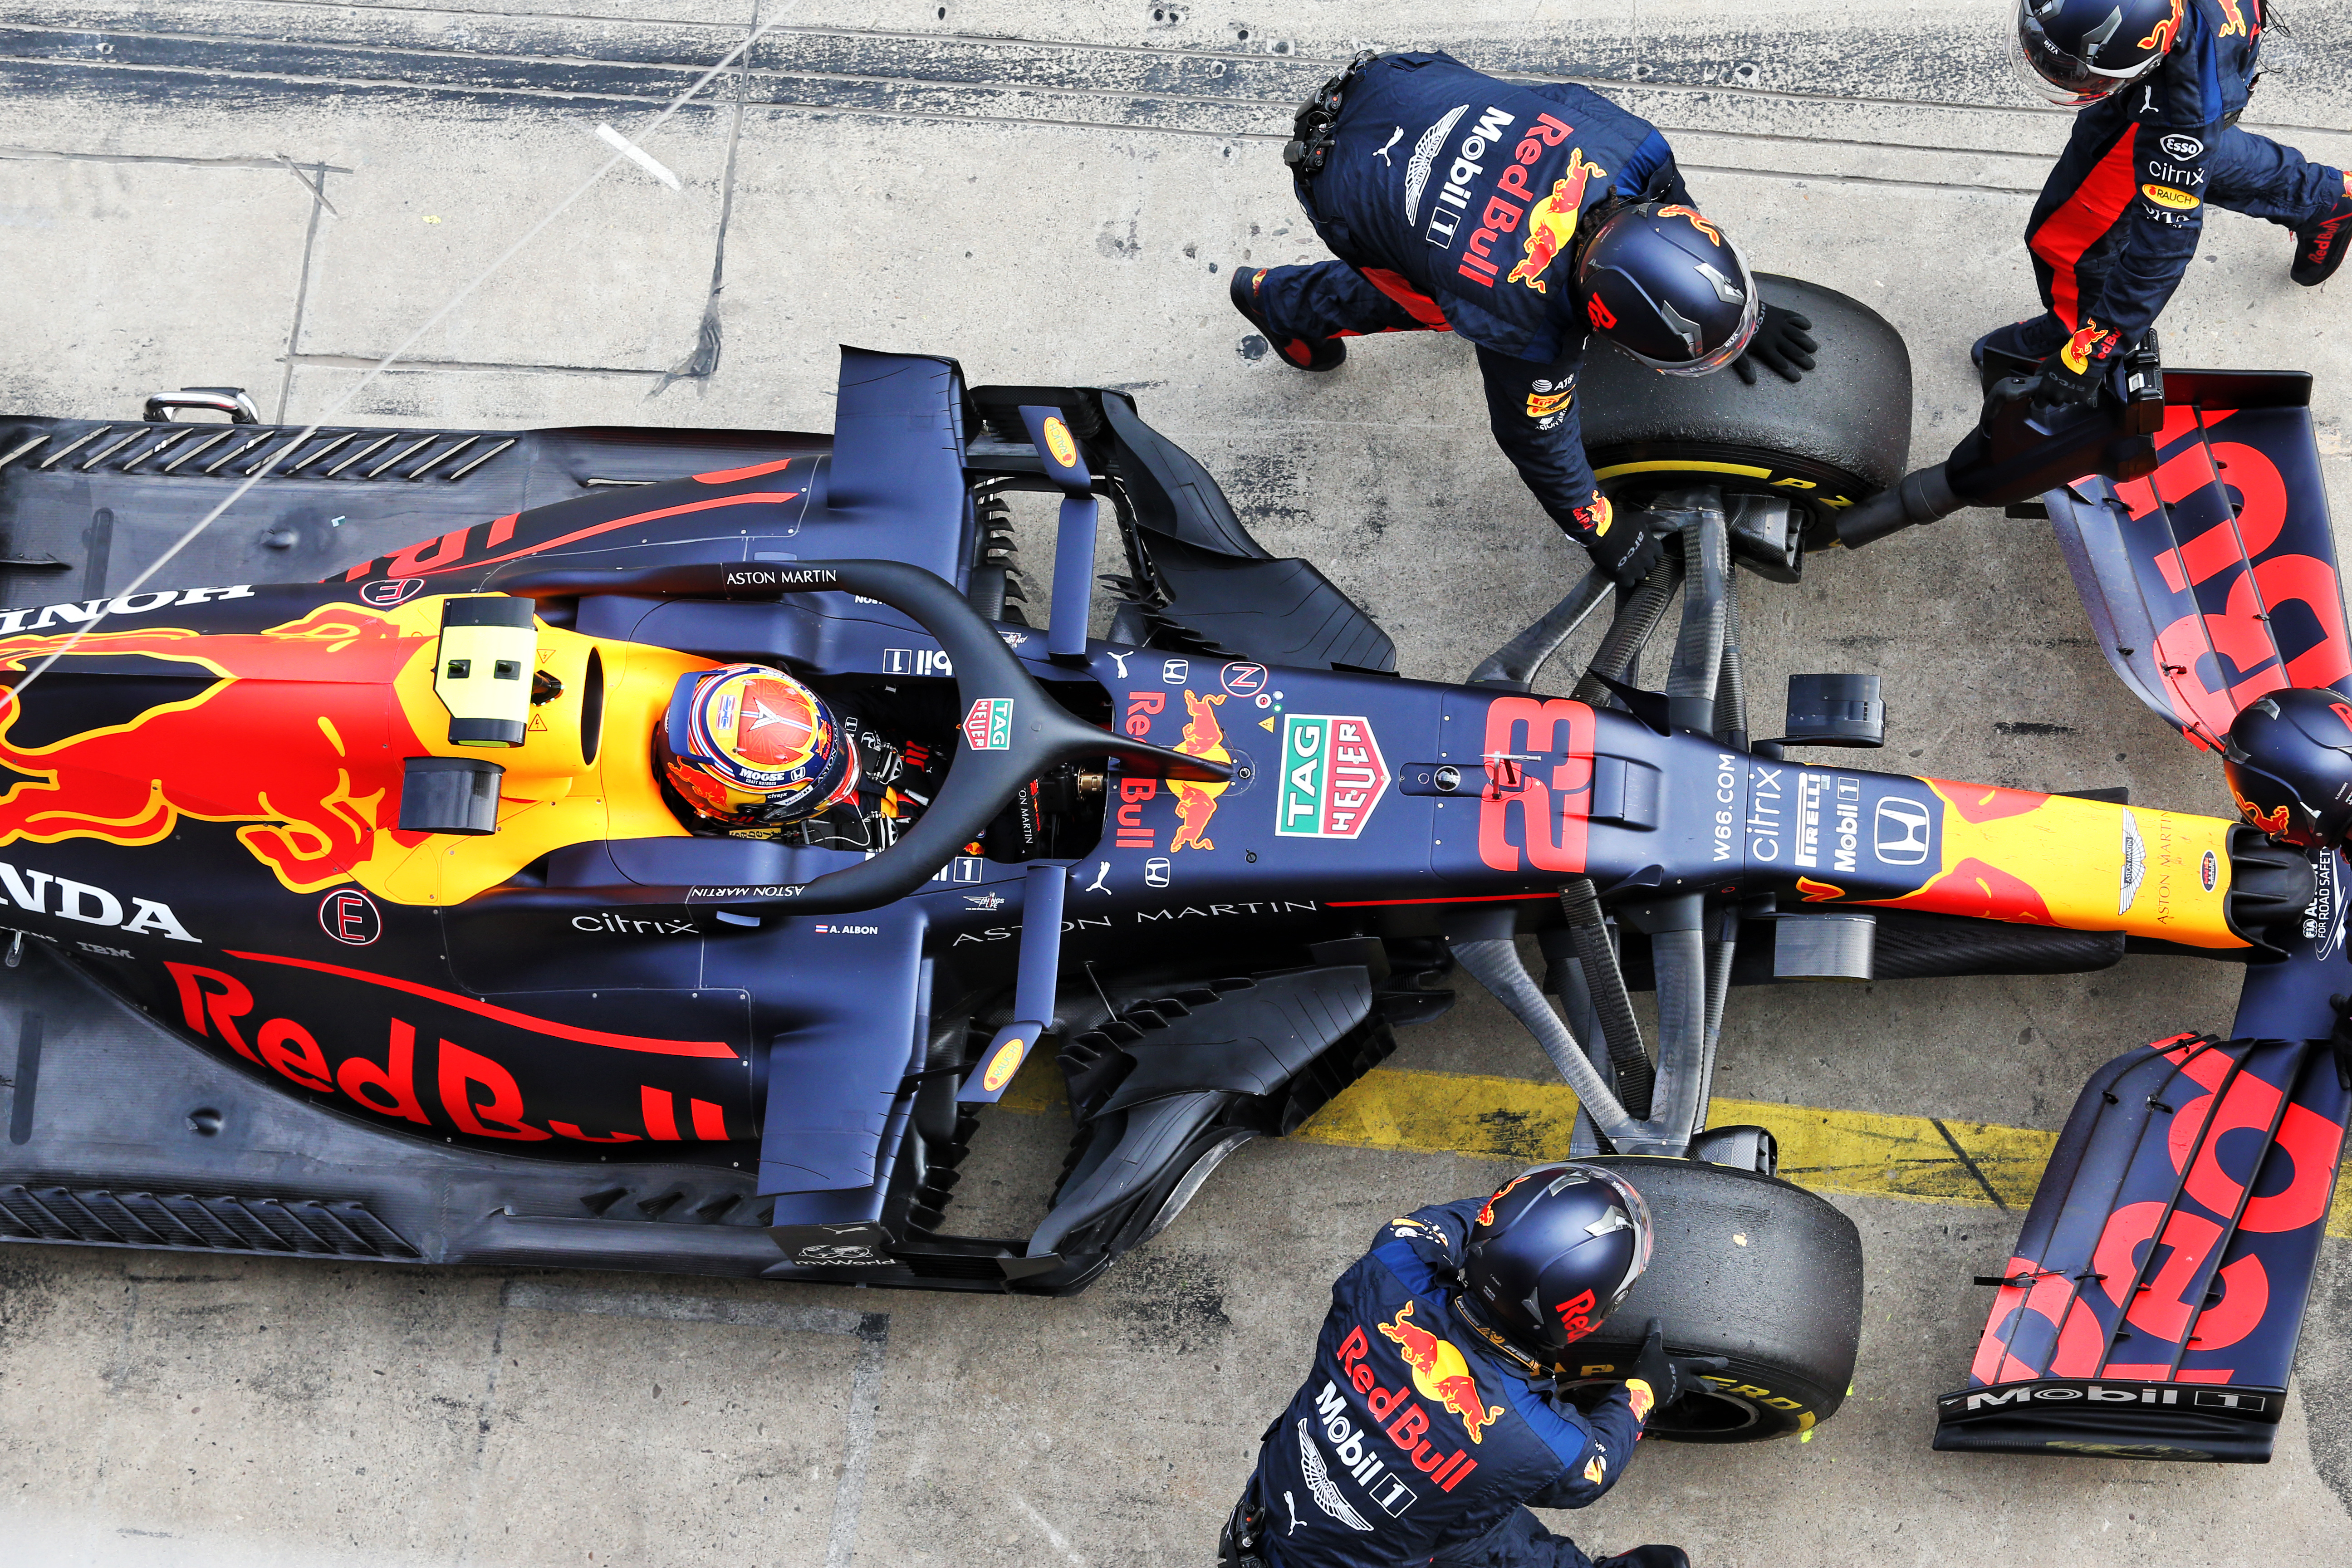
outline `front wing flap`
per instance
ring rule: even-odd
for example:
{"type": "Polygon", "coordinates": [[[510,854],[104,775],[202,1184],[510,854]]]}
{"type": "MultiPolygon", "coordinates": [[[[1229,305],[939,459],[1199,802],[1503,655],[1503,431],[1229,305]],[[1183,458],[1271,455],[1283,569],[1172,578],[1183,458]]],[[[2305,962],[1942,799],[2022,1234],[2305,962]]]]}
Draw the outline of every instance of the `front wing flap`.
{"type": "Polygon", "coordinates": [[[2168,375],[2166,420],[2157,438],[2158,467],[2150,478],[2116,483],[2094,477],[2047,493],[2044,505],[2104,653],[2117,676],[2148,708],[2201,746],[2217,747],[2240,709],[2275,688],[2334,686],[2352,673],[2352,658],[2328,509],[2308,399],[2307,376],[2179,371],[2168,375]]]}
{"type": "Polygon", "coordinates": [[[1935,1448],[2260,1463],[2269,1458],[2333,1190],[2351,1100],[2327,1043],[2182,1037],[2126,1052],[2095,1074],[2071,1115],[2031,1206],[1963,1389],[1940,1397],[1935,1448]]]}

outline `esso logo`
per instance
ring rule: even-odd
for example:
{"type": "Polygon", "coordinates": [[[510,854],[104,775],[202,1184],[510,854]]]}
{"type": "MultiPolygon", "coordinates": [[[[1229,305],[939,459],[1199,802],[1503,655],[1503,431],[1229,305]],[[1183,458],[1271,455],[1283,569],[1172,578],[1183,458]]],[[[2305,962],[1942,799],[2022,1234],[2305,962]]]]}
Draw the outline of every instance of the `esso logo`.
{"type": "Polygon", "coordinates": [[[425,584],[421,577],[374,579],[362,584],[359,590],[359,597],[367,604],[379,607],[392,607],[403,603],[421,591],[425,584]]]}
{"type": "Polygon", "coordinates": [[[2187,160],[2201,157],[2205,145],[2198,139],[2188,135],[2169,134],[2160,138],[2159,144],[2163,151],[2172,157],[2187,160]]]}
{"type": "Polygon", "coordinates": [[[380,912],[367,894],[349,888],[330,892],[321,901],[318,912],[321,929],[332,939],[346,945],[362,946],[373,943],[383,934],[380,912]]]}

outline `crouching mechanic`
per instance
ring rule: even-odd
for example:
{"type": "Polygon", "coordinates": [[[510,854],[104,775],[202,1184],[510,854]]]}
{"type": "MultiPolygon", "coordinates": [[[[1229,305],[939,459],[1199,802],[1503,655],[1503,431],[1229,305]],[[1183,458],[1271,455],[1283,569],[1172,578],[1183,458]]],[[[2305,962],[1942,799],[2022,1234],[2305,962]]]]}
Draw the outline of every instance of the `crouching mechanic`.
{"type": "MultiPolygon", "coordinates": [[[[1698,376],[1734,363],[1751,384],[1755,369],[1740,358],[1757,334],[1762,301],[1738,249],[1694,205],[1664,139],[1650,123],[1579,86],[1505,84],[1435,52],[1360,57],[1299,112],[1298,137],[1286,151],[1299,201],[1338,261],[1235,271],[1232,301],[1290,364],[1318,372],[1339,366],[1347,336],[1401,331],[1454,331],[1475,345],[1493,433],[1551,519],[1622,585],[1640,582],[1658,557],[1658,539],[1633,524],[1619,527],[1585,458],[1574,395],[1590,334],[1596,331],[1637,360],[1664,374],[1698,376]]],[[[1808,320],[1778,310],[1767,313],[1755,356],[1791,382],[1814,365],[1808,320]]]]}
{"type": "Polygon", "coordinates": [[[2352,237],[2352,177],[2237,126],[2255,81],[2271,0],[2019,0],[2013,62],[2029,85],[2054,102],[2079,110],[2068,142],[2029,218],[2026,236],[2045,313],[1986,334],[1971,353],[1980,368],[1987,348],[2040,362],[2045,393],[2059,402],[2092,402],[2115,356],[2136,344],[2178,289],[2197,249],[2206,208],[2217,205],[2293,230],[2291,278],[2314,287],[2334,274],[2352,237]]]}
{"type": "MultiPolygon", "coordinates": [[[[1667,1357],[1654,1321],[1633,1375],[1585,1415],[1555,1392],[1554,1378],[1573,1373],[1571,1347],[1621,1304],[1649,1261],[1653,1223],[1640,1194],[1613,1168],[1566,1163],[1525,1171],[1491,1196],[1423,1208],[1384,1227],[1373,1249],[1337,1281],[1308,1380],[1265,1435],[1256,1469],[1223,1531],[1220,1563],[1273,1568],[1374,1568],[1423,1563],[1483,1568],[1592,1568],[1594,1559],[1544,1527],[1526,1507],[1583,1508],[1620,1479],[1654,1405],[1672,1404],[1703,1370],[1722,1370],[1724,1360],[1667,1357]]],[[[1687,1568],[1679,1548],[1648,1545],[1604,1560],[1600,1568],[1687,1568]]]]}

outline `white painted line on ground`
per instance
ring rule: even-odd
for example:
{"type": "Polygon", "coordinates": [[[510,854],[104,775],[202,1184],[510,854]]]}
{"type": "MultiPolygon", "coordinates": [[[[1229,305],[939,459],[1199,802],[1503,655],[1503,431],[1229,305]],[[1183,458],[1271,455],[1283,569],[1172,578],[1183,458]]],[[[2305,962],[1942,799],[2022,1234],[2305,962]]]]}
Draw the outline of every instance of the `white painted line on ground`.
{"type": "Polygon", "coordinates": [[[1063,1553],[1076,1568],[1086,1568],[1085,1560],[1071,1548],[1067,1540],[1024,1499],[1017,1493],[1010,1494],[1013,1501],[1045,1535],[1055,1548],[1063,1553]]]}
{"type": "Polygon", "coordinates": [[[600,122],[596,128],[596,135],[674,191],[682,189],[680,181],[674,173],[608,124],[600,122]]]}

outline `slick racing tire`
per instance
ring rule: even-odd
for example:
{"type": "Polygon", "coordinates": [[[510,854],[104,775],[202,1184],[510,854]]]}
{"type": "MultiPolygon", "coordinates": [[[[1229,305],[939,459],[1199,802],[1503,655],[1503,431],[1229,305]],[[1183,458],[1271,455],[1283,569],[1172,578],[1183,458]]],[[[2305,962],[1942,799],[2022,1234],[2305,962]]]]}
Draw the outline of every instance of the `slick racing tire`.
{"type": "Polygon", "coordinates": [[[1816,368],[1794,384],[1761,367],[1752,387],[1728,369],[1698,378],[1662,375],[1599,342],[1590,354],[1580,385],[1582,435],[1596,477],[1619,504],[1636,504],[1659,491],[1693,484],[1720,484],[1727,493],[1784,497],[1800,503],[1811,548],[1833,543],[1835,513],[1899,481],[1909,467],[1913,384],[1907,349],[1893,326],[1867,306],[1836,291],[1793,278],[1758,273],[1766,302],[1808,316],[1817,343],[1816,368]]]}
{"type": "Polygon", "coordinates": [[[1588,1162],[1615,1167],[1643,1194],[1657,1230],[1652,1262],[1627,1299],[1595,1335],[1573,1345],[1570,1384],[1612,1385],[1629,1372],[1650,1319],[1662,1320],[1670,1353],[1727,1356],[1729,1369],[1708,1376],[1705,1388],[1652,1414],[1645,1429],[1650,1438],[1706,1443],[1752,1442],[1801,1434],[1836,1412],[1850,1386],[1859,1338],[1863,1291],[1862,1249],[1854,1223],[1823,1199],[1775,1177],[1690,1160],[1605,1155],[1588,1162]]]}

